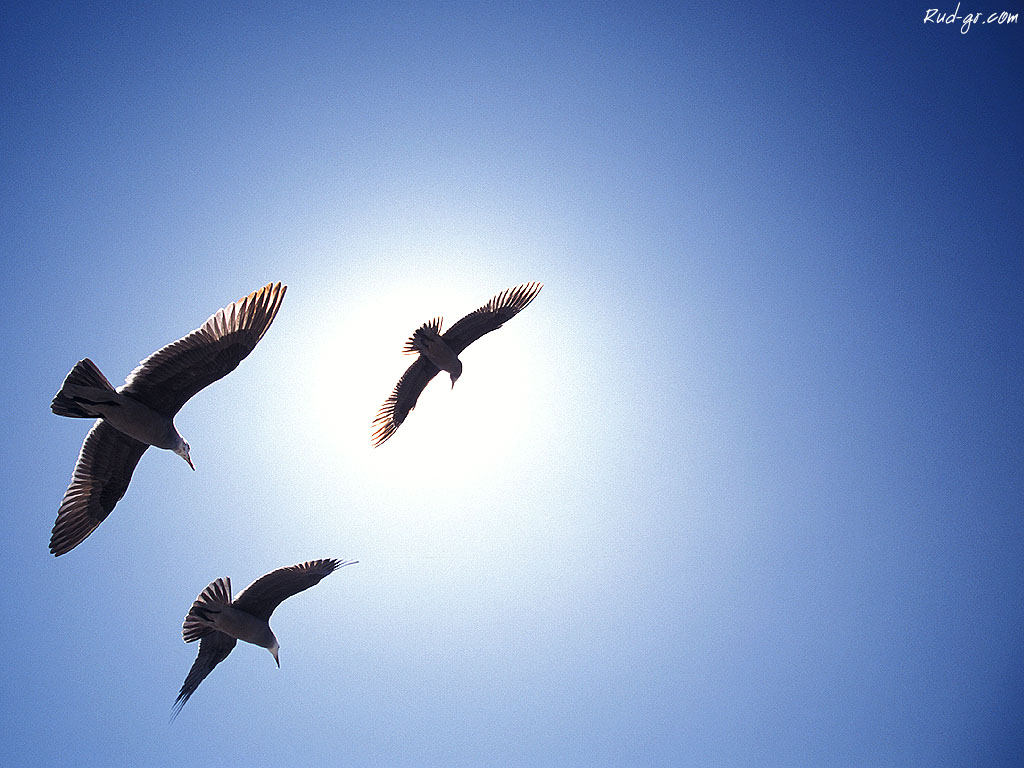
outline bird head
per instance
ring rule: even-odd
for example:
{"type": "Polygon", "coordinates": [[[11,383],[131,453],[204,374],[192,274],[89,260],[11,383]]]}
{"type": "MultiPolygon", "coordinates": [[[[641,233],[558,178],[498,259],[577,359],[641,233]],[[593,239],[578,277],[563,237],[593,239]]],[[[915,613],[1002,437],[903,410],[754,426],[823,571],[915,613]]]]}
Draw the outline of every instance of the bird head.
{"type": "Polygon", "coordinates": [[[183,458],[194,472],[195,468],[190,458],[190,447],[188,442],[182,438],[178,446],[174,450],[175,453],[183,458]]]}
{"type": "Polygon", "coordinates": [[[460,360],[456,359],[454,369],[450,373],[452,388],[454,388],[455,383],[461,375],[462,371],[462,364],[460,360]]]}
{"type": "Polygon", "coordinates": [[[279,644],[275,638],[271,645],[268,647],[268,651],[272,654],[277,664],[278,668],[280,668],[279,654],[279,644]]]}

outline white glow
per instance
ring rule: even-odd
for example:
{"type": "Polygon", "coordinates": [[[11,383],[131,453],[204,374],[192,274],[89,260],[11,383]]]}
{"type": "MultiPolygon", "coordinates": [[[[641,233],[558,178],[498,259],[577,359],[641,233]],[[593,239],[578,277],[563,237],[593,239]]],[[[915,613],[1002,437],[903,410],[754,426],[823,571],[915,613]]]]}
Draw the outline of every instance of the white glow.
{"type": "Polygon", "coordinates": [[[447,374],[439,374],[427,386],[414,409],[391,439],[375,450],[370,444],[371,424],[375,414],[415,357],[400,352],[407,337],[423,322],[443,313],[445,329],[507,286],[497,286],[490,292],[457,290],[447,285],[392,287],[371,298],[349,298],[302,343],[307,392],[303,414],[304,430],[341,472],[358,478],[359,486],[436,497],[451,493],[474,493],[514,452],[532,421],[531,395],[537,379],[537,358],[512,323],[472,344],[461,356],[465,370],[453,389],[447,374]],[[443,472],[459,472],[457,488],[429,488],[443,472]]]}

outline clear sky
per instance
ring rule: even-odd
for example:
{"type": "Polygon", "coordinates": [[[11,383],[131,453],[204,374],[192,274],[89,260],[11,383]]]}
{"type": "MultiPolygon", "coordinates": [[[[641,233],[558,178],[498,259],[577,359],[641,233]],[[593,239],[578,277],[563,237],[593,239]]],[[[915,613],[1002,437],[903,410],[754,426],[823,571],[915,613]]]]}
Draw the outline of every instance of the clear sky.
{"type": "MultiPolygon", "coordinates": [[[[1016,766],[1024,763],[1024,159],[1023,17],[1016,24],[924,24],[927,4],[363,3],[13,3],[0,11],[0,219],[4,511],[0,763],[13,766],[1016,766]],[[50,529],[89,423],[51,415],[48,404],[75,361],[89,355],[116,384],[147,354],[196,327],[219,307],[278,279],[290,286],[277,320],[248,360],[188,403],[176,419],[198,471],[167,451],[148,451],[115,512],[79,548],[55,560],[47,551],[50,529]],[[277,609],[281,669],[265,650],[243,644],[206,679],[173,724],[170,708],[197,650],[181,641],[181,622],[199,590],[224,575],[239,589],[271,569],[323,556],[359,560],[277,609]],[[370,421],[408,363],[400,348],[413,328],[438,314],[451,323],[499,291],[533,279],[546,287],[521,315],[468,349],[457,387],[436,379],[391,442],[370,448],[370,421]]],[[[1024,11],[1014,0],[971,11],[1024,11]]]]}

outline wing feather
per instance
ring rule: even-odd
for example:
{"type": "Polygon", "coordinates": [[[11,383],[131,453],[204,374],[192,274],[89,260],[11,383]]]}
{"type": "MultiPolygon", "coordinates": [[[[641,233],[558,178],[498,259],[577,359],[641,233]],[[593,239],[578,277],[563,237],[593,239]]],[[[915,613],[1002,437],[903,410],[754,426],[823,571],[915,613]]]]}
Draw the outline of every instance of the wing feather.
{"type": "Polygon", "coordinates": [[[281,283],[272,283],[217,311],[199,328],[148,356],[130,373],[122,390],[163,415],[173,417],[186,401],[203,388],[234,370],[243,359],[249,355],[271,325],[281,305],[286,289],[281,283]]]}
{"type": "Polygon", "coordinates": [[[394,434],[416,404],[419,397],[425,387],[441,370],[421,354],[409,367],[400,379],[392,393],[380,408],[372,424],[372,443],[374,447],[380,446],[394,434]]]}
{"type": "Polygon", "coordinates": [[[148,446],[121,432],[103,420],[99,418],[87,434],[74,469],[71,482],[60,505],[50,541],[50,551],[56,556],[66,553],[82,542],[109,514],[126,491],[135,468],[148,446]]]}
{"type": "Polygon", "coordinates": [[[252,583],[237,596],[232,606],[267,621],[278,605],[284,600],[319,583],[323,578],[341,567],[353,563],[334,559],[319,559],[292,566],[280,568],[261,577],[252,583]]]}
{"type": "Polygon", "coordinates": [[[483,306],[459,320],[443,334],[442,338],[457,356],[470,344],[486,334],[499,328],[533,301],[544,285],[539,282],[528,282],[502,292],[493,297],[483,306]]]}
{"type": "Polygon", "coordinates": [[[178,715],[184,705],[202,682],[218,664],[226,658],[236,645],[236,639],[224,633],[215,630],[200,640],[198,654],[181,688],[173,706],[172,719],[178,715]]]}

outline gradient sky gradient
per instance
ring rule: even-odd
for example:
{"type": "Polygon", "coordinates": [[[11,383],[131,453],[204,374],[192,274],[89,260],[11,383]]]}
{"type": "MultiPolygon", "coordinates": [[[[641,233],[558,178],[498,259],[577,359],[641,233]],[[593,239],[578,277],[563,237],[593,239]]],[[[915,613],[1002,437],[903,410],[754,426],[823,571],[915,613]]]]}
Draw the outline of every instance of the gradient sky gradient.
{"type": "Polygon", "coordinates": [[[0,472],[5,492],[0,763],[15,766],[490,766],[1016,766],[1024,763],[1024,235],[1023,24],[925,25],[926,5],[554,3],[13,3],[0,10],[0,247],[6,298],[0,319],[6,411],[0,472]],[[168,452],[149,451],[119,507],[83,545],[57,560],[47,554],[48,535],[88,424],[51,415],[48,403],[75,361],[89,355],[116,384],[147,354],[196,327],[219,307],[277,279],[290,286],[278,319],[247,361],[187,404],[177,419],[198,471],[168,452]],[[238,647],[170,723],[171,706],[196,652],[181,641],[181,621],[198,591],[222,575],[239,587],[277,567],[325,556],[359,560],[275,612],[282,669],[259,647],[238,647]],[[438,313],[451,323],[501,290],[532,279],[546,286],[528,310],[468,350],[455,391],[438,379],[390,443],[370,449],[370,420],[410,360],[399,353],[410,331],[438,313]]]}

